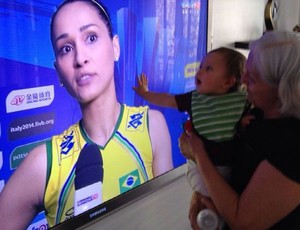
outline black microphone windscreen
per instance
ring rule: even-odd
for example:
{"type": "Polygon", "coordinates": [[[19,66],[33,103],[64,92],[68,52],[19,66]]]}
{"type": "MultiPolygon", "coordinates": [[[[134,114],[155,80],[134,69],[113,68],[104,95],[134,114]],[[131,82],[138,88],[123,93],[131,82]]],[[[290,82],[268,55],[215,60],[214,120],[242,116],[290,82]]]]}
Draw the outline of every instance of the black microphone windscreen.
{"type": "Polygon", "coordinates": [[[103,180],[103,163],[101,154],[99,148],[96,144],[86,144],[81,151],[76,164],[75,174],[75,178],[74,182],[75,186],[75,190],[77,190],[97,182],[102,182],[103,180]]]}

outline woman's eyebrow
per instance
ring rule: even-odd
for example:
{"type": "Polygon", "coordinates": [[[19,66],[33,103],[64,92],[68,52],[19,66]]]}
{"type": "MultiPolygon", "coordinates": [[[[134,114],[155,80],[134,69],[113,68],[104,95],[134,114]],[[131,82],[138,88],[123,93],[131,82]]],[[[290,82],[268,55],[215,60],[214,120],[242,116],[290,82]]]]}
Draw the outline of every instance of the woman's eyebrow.
{"type": "Polygon", "coordinates": [[[54,44],[57,44],[58,41],[62,39],[67,38],[69,36],[68,33],[64,33],[62,34],[56,38],[54,44]]]}
{"type": "MultiPolygon", "coordinates": [[[[91,23],[92,24],[88,24],[83,26],[79,28],[80,33],[81,32],[93,26],[99,27],[98,26],[98,25],[91,23]]],[[[67,38],[69,36],[68,33],[64,33],[62,34],[55,39],[55,44],[61,39],[67,38]]]]}
{"type": "Polygon", "coordinates": [[[94,26],[98,27],[98,25],[92,23],[90,24],[85,25],[81,27],[80,28],[80,32],[81,32],[89,28],[90,27],[94,26]]]}

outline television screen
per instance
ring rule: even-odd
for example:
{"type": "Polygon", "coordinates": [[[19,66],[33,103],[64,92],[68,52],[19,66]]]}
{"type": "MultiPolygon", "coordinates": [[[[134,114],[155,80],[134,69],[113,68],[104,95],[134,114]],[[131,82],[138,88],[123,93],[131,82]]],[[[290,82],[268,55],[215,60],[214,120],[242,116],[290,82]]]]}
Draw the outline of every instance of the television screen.
{"type": "MultiPolygon", "coordinates": [[[[61,87],[53,64],[55,59],[50,40],[50,18],[62,0],[24,0],[8,1],[0,0],[0,139],[0,192],[16,169],[27,155],[31,149],[44,142],[54,135],[59,134],[67,128],[81,119],[81,113],[77,101],[68,94],[65,88],[61,87]]],[[[115,65],[115,73],[117,97],[121,103],[131,106],[147,105],[152,109],[161,111],[166,120],[171,137],[172,145],[172,155],[174,170],[186,162],[178,148],[178,138],[182,131],[182,123],[187,119],[187,115],[174,109],[160,107],[150,104],[137,95],[131,88],[136,85],[136,77],[143,72],[148,76],[149,89],[153,91],[177,94],[188,92],[194,89],[194,77],[199,65],[200,61],[207,51],[208,17],[208,0],[113,0],[101,0],[107,9],[110,16],[114,34],[119,36],[121,49],[119,61],[115,65]]],[[[98,218],[152,189],[155,183],[160,184],[154,179],[129,190],[78,216],[65,222],[76,222],[76,227],[98,218]]],[[[34,219],[27,229],[47,229],[48,225],[45,216],[45,212],[41,212],[34,219]]],[[[56,227],[63,229],[63,222],[56,227]]],[[[17,214],[13,221],[18,221],[17,214]]]]}

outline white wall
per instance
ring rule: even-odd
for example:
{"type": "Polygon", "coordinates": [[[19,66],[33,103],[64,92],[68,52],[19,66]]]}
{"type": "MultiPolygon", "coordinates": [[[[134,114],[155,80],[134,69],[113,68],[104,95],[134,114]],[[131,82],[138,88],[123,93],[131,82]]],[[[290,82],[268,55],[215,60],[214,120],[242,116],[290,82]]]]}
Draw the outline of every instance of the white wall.
{"type": "Polygon", "coordinates": [[[279,16],[277,25],[277,29],[282,30],[287,30],[291,31],[296,24],[300,24],[300,0],[280,0],[279,3],[279,16]]]}
{"type": "MultiPolygon", "coordinates": [[[[211,37],[209,50],[217,48],[221,46],[231,47],[234,48],[234,43],[237,41],[250,41],[259,38],[263,33],[265,29],[264,20],[264,11],[267,0],[211,0],[210,5],[211,3],[211,37]]],[[[293,27],[300,22],[299,14],[300,6],[300,0],[277,0],[279,7],[279,14],[277,24],[277,30],[287,30],[292,31],[293,27]]],[[[247,56],[248,54],[248,50],[244,49],[237,49],[247,56]]]]}

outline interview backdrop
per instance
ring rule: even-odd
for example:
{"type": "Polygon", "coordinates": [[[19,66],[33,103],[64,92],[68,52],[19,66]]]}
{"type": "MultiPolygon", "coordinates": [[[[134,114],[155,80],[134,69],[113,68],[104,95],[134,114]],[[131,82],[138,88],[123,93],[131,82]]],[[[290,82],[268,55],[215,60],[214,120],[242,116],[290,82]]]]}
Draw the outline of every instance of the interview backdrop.
{"type": "MultiPolygon", "coordinates": [[[[51,47],[49,27],[51,15],[62,1],[58,0],[16,0],[12,1],[0,0],[0,191],[4,187],[10,176],[28,154],[29,150],[53,135],[61,132],[72,124],[77,122],[81,116],[77,102],[60,85],[53,65],[54,55],[51,47]]],[[[120,38],[121,53],[120,58],[116,65],[116,77],[118,100],[128,105],[143,105],[148,104],[131,89],[136,83],[136,77],[143,72],[148,76],[150,90],[175,94],[187,92],[194,89],[194,76],[201,59],[206,54],[207,34],[207,0],[103,0],[110,14],[114,31],[120,38]]],[[[175,168],[186,162],[179,151],[177,139],[182,131],[181,125],[186,115],[174,109],[167,109],[150,105],[150,107],[162,111],[167,121],[172,139],[173,160],[175,168]]],[[[47,229],[47,224],[42,212],[28,229],[47,229]]]]}

